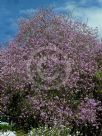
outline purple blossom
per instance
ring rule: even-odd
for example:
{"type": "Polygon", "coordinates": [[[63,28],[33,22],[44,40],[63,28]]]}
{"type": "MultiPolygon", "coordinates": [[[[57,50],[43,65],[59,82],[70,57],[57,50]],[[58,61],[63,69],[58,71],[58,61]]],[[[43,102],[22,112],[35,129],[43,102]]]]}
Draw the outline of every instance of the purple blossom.
{"type": "Polygon", "coordinates": [[[4,87],[0,91],[0,111],[2,108],[2,114],[13,116],[10,110],[14,109],[14,107],[9,107],[11,101],[16,102],[12,100],[17,93],[21,99],[17,103],[20,111],[20,115],[17,115],[17,123],[24,124],[26,125],[28,121],[31,117],[41,123],[53,125],[55,120],[57,121],[57,124],[70,124],[74,120],[77,122],[84,123],[88,122],[88,123],[92,124],[96,123],[97,119],[97,110],[99,102],[93,99],[93,93],[95,86],[94,76],[99,69],[102,69],[102,66],[99,66],[98,63],[101,59],[102,55],[102,44],[96,36],[94,30],[90,29],[87,25],[70,19],[67,20],[63,17],[59,15],[55,15],[54,13],[46,11],[39,11],[34,17],[28,20],[22,20],[20,24],[20,30],[18,34],[14,40],[8,44],[8,47],[0,51],[0,86],[4,87]],[[88,97],[85,101],[81,101],[87,97],[88,97]],[[29,87],[26,86],[29,84],[29,87]]]}

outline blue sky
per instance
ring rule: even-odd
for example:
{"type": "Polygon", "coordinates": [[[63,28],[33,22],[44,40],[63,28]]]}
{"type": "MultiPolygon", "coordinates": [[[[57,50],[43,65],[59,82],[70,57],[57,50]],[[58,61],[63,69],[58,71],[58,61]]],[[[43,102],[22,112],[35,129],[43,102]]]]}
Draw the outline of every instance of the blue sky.
{"type": "Polygon", "coordinates": [[[34,13],[36,9],[43,7],[49,7],[49,6],[53,7],[56,11],[61,12],[61,11],[66,12],[70,10],[73,11],[74,16],[79,18],[86,22],[88,19],[88,25],[92,27],[98,27],[99,29],[99,34],[102,35],[102,0],[0,0],[0,43],[5,42],[7,42],[11,40],[17,33],[18,27],[17,23],[20,18],[29,16],[30,14],[34,13]]]}

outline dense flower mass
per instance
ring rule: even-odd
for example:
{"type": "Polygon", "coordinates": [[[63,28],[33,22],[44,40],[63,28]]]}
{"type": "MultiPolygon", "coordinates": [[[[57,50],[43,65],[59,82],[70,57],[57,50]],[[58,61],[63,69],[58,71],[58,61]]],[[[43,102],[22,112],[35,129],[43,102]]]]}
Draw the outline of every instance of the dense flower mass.
{"type": "Polygon", "coordinates": [[[81,103],[79,110],[80,108],[79,117],[84,123],[86,121],[87,123],[87,121],[91,123],[93,123],[94,126],[95,124],[95,122],[97,126],[97,122],[96,122],[97,118],[96,113],[98,109],[97,107],[100,103],[95,101],[94,99],[87,99],[89,100],[85,100],[85,101],[81,103]]]}
{"type": "Polygon", "coordinates": [[[102,50],[102,45],[94,31],[85,24],[65,17],[56,14],[47,10],[44,11],[40,10],[33,18],[26,20],[22,20],[20,24],[20,30],[17,36],[13,41],[9,43],[8,47],[0,52],[0,87],[1,91],[0,96],[0,108],[2,115],[7,116],[16,123],[22,125],[24,124],[31,119],[36,122],[53,125],[56,122],[58,124],[70,124],[73,120],[77,122],[84,123],[97,124],[97,112],[99,108],[98,105],[99,102],[95,100],[94,93],[96,84],[94,79],[97,71],[102,68],[101,66],[102,50]],[[17,110],[19,112],[14,112],[17,110]]]}

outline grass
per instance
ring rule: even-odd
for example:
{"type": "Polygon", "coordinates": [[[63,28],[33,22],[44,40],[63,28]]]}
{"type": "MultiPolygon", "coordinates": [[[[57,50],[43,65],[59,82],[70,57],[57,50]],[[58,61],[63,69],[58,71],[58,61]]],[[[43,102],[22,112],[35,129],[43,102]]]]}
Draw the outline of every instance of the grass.
{"type": "Polygon", "coordinates": [[[0,131],[9,131],[7,130],[12,131],[12,125],[4,124],[0,124],[0,131]]]}

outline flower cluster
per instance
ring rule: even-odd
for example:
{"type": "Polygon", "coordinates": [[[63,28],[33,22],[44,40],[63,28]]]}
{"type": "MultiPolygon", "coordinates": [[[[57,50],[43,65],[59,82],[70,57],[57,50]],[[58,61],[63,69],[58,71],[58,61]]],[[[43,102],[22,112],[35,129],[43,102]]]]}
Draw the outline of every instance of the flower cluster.
{"type": "Polygon", "coordinates": [[[92,125],[97,125],[97,111],[99,108],[100,102],[99,101],[97,102],[96,100],[92,99],[87,99],[84,101],[82,101],[79,107],[79,111],[80,109],[79,114],[79,118],[83,121],[81,122],[86,122],[87,123],[88,122],[94,124],[92,125]]]}

